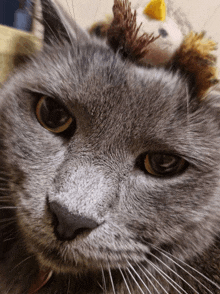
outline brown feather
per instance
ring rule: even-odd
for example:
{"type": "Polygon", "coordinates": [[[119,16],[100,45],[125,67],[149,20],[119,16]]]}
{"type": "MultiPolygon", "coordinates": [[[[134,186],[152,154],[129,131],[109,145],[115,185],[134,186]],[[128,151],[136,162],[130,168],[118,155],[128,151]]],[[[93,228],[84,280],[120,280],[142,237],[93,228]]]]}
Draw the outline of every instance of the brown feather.
{"type": "Polygon", "coordinates": [[[216,57],[211,52],[216,49],[216,43],[209,39],[204,38],[204,33],[196,34],[198,33],[190,32],[185,38],[181,46],[176,52],[172,58],[168,65],[183,72],[190,77],[194,84],[195,90],[194,88],[195,94],[199,97],[203,97],[209,88],[217,83],[218,83],[217,74],[216,61],[216,57]]]}
{"type": "Polygon", "coordinates": [[[107,32],[107,36],[108,42],[112,48],[116,51],[120,51],[123,56],[132,60],[133,61],[138,62],[142,59],[145,58],[148,52],[148,45],[156,40],[160,36],[155,37],[151,34],[144,33],[140,37],[138,35],[141,25],[137,26],[136,21],[136,11],[132,14],[131,8],[131,4],[126,0],[120,1],[122,0],[115,0],[113,8],[113,16],[114,14],[113,20],[107,32]]]}

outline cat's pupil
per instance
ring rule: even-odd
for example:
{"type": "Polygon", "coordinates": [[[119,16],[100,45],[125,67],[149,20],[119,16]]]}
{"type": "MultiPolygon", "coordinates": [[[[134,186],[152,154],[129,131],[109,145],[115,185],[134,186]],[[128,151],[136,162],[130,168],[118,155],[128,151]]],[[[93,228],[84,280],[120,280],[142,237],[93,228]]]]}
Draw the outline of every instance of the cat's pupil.
{"type": "Polygon", "coordinates": [[[41,125],[50,131],[58,133],[60,133],[68,129],[71,124],[73,120],[68,111],[56,100],[52,98],[45,96],[44,96],[38,101],[36,109],[36,114],[37,118],[41,125]]]}
{"type": "Polygon", "coordinates": [[[63,109],[55,109],[50,112],[49,112],[47,117],[46,118],[47,123],[48,127],[53,128],[55,128],[59,126],[64,124],[68,119],[68,117],[65,113],[63,109]]]}
{"type": "Polygon", "coordinates": [[[41,111],[41,117],[43,121],[47,126],[51,128],[55,128],[60,126],[66,123],[69,117],[69,116],[66,112],[62,107],[62,106],[58,104],[55,100],[49,97],[48,97],[46,98],[45,98],[43,104],[42,102],[41,111]]]}
{"type": "Polygon", "coordinates": [[[185,163],[185,161],[179,157],[174,155],[170,155],[161,153],[157,153],[155,154],[149,154],[148,157],[149,163],[154,173],[160,175],[170,175],[178,172],[184,167],[185,163]]]}

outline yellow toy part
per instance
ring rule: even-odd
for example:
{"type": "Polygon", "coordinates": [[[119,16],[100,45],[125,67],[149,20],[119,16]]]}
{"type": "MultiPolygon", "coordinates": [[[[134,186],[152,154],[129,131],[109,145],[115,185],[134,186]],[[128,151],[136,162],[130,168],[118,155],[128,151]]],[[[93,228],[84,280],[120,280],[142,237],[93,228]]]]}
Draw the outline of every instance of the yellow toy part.
{"type": "Polygon", "coordinates": [[[164,0],[151,0],[151,1],[145,8],[143,12],[146,16],[147,15],[152,18],[155,19],[162,21],[164,21],[166,17],[166,6],[164,0]]]}

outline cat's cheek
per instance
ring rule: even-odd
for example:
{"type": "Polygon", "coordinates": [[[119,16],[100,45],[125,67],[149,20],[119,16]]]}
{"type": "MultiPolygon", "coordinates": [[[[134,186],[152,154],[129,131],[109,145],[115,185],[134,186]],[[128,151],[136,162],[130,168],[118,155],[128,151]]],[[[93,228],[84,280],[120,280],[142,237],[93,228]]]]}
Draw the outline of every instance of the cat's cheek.
{"type": "MultiPolygon", "coordinates": [[[[209,197],[207,189],[213,176],[205,177],[201,175],[195,177],[195,170],[194,175],[190,172],[183,176],[173,180],[167,180],[146,176],[139,173],[132,176],[130,180],[125,185],[121,187],[121,193],[120,202],[121,210],[126,211],[130,217],[126,226],[129,231],[136,235],[136,239],[143,243],[147,240],[146,244],[150,243],[158,245],[165,243],[171,243],[175,240],[180,240],[185,237],[183,232],[187,231],[196,245],[200,245],[202,239],[214,229],[212,225],[215,221],[216,226],[219,220],[219,207],[216,196],[209,197]],[[200,231],[201,224],[203,224],[203,230],[200,231]],[[212,207],[214,202],[215,209],[212,207]],[[215,215],[211,212],[216,211],[215,215]],[[197,181],[192,178],[194,176],[197,181]],[[187,187],[185,183],[188,183],[187,187]],[[198,237],[199,230],[200,232],[198,237]]],[[[184,245],[188,247],[189,242],[184,245]]]]}

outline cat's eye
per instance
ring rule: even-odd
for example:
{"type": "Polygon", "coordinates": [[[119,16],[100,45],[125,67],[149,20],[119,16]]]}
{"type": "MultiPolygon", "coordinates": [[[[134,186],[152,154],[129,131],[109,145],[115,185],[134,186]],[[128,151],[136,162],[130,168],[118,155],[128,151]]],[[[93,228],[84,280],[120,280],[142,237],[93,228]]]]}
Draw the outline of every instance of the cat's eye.
{"type": "Polygon", "coordinates": [[[148,173],[155,176],[159,176],[163,177],[168,176],[172,176],[181,172],[186,168],[188,164],[185,160],[178,156],[174,155],[159,153],[150,153],[145,156],[144,165],[145,168],[148,173]]]}
{"type": "Polygon", "coordinates": [[[158,29],[158,31],[160,35],[162,38],[166,38],[168,35],[168,33],[165,29],[161,28],[162,29],[158,29]]]}
{"type": "Polygon", "coordinates": [[[59,133],[63,132],[68,129],[71,124],[73,120],[73,119],[65,108],[58,101],[53,98],[47,96],[43,96],[38,102],[36,108],[36,115],[38,120],[43,127],[50,131],[55,133],[59,133]]]}

